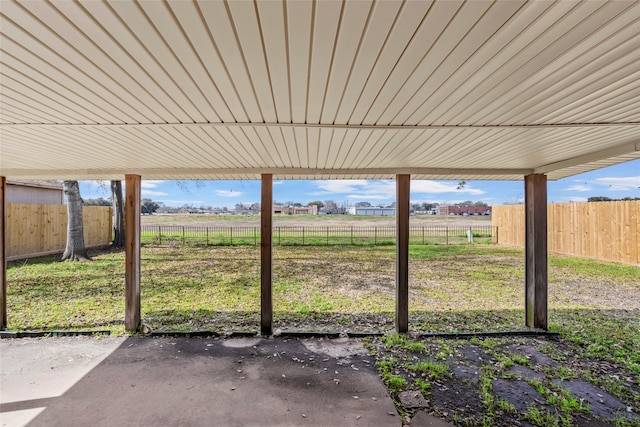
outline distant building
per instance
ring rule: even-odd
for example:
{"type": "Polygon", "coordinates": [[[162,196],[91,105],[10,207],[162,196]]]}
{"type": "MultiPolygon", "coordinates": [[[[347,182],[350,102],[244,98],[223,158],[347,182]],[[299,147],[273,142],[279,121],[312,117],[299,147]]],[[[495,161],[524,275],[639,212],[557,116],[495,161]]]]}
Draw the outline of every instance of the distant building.
{"type": "Polygon", "coordinates": [[[60,181],[50,180],[9,181],[9,179],[6,184],[6,203],[42,204],[54,204],[59,205],[64,204],[64,196],[62,183],[60,181]]]}
{"type": "Polygon", "coordinates": [[[381,216],[396,216],[396,208],[371,207],[350,207],[347,209],[347,213],[353,215],[358,215],[381,216]]]}
{"type": "Polygon", "coordinates": [[[468,206],[446,205],[441,205],[436,207],[436,215],[473,215],[475,216],[480,215],[491,215],[491,206],[468,206]]]}
{"type": "Polygon", "coordinates": [[[273,206],[273,215],[318,215],[318,205],[312,205],[306,207],[284,206],[273,206]]]}

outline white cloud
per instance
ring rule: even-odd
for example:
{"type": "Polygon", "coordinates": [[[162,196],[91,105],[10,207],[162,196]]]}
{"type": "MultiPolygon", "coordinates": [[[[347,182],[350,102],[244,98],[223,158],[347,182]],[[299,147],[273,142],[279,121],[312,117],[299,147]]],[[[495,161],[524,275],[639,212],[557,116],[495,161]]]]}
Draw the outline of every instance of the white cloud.
{"type": "Polygon", "coordinates": [[[346,196],[347,199],[370,200],[387,200],[392,197],[386,194],[364,193],[353,193],[355,194],[350,194],[346,196]]]}
{"type": "Polygon", "coordinates": [[[593,188],[587,185],[575,185],[570,187],[569,187],[565,190],[570,191],[584,192],[591,191],[593,188]]]}
{"type": "Polygon", "coordinates": [[[223,197],[238,197],[242,195],[244,193],[231,190],[215,190],[215,194],[218,196],[223,197]]]}
{"type": "MultiPolygon", "coordinates": [[[[392,180],[329,180],[327,181],[319,181],[314,184],[321,190],[310,194],[317,196],[326,196],[339,195],[343,198],[365,200],[388,200],[395,199],[396,195],[396,183],[392,180]]],[[[451,193],[456,194],[478,195],[485,194],[485,191],[475,188],[468,184],[464,188],[458,189],[458,182],[446,182],[427,180],[416,180],[411,182],[411,194],[418,194],[422,193],[433,194],[451,193]]]]}
{"type": "Polygon", "coordinates": [[[411,182],[411,189],[412,193],[429,193],[433,194],[450,193],[477,195],[485,194],[485,191],[475,188],[468,183],[462,188],[458,189],[458,182],[446,182],[427,180],[417,180],[411,182]]]}
{"type": "Polygon", "coordinates": [[[167,205],[170,206],[181,206],[185,204],[192,205],[197,205],[204,204],[205,202],[201,200],[175,200],[164,199],[156,201],[164,203],[167,205]]]}
{"type": "Polygon", "coordinates": [[[322,190],[313,194],[318,195],[336,193],[341,194],[358,191],[362,188],[359,187],[365,186],[369,184],[369,182],[365,180],[320,180],[314,183],[316,187],[320,188],[322,190]]]}
{"type": "Polygon", "coordinates": [[[163,180],[142,180],[141,183],[141,188],[147,188],[147,189],[156,187],[160,184],[164,182],[163,180]]]}
{"type": "Polygon", "coordinates": [[[141,190],[141,195],[144,196],[165,196],[169,195],[168,193],[160,191],[156,191],[142,188],[144,189],[141,190]]]}
{"type": "Polygon", "coordinates": [[[272,184],[275,185],[279,185],[284,183],[284,181],[273,181],[272,184]]]}
{"type": "Polygon", "coordinates": [[[598,178],[595,180],[597,184],[609,187],[609,190],[614,191],[627,191],[640,189],[640,174],[639,176],[623,177],[608,177],[598,178]]]}

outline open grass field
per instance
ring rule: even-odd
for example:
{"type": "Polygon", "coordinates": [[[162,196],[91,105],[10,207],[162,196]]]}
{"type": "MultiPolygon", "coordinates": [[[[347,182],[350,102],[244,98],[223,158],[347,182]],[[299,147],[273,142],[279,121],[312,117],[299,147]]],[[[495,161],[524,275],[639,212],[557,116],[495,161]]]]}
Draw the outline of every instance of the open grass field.
{"type": "MultiPolygon", "coordinates": [[[[260,215],[220,215],[198,214],[177,214],[155,215],[142,215],[141,220],[143,225],[169,224],[174,225],[227,226],[260,226],[260,215]]],[[[333,225],[341,226],[352,225],[371,226],[369,225],[390,226],[395,225],[395,216],[345,215],[273,215],[274,226],[303,226],[314,225],[318,226],[333,225]]],[[[491,225],[491,216],[454,216],[426,215],[411,215],[410,222],[411,226],[432,225],[446,225],[467,226],[472,224],[491,225]]]]}
{"type": "MultiPolygon", "coordinates": [[[[392,335],[395,289],[395,248],[391,246],[281,246],[274,248],[274,327],[286,331],[387,332],[386,338],[371,338],[367,344],[378,361],[380,372],[403,415],[416,410],[405,407],[399,396],[402,391],[413,390],[435,397],[428,410],[460,425],[512,425],[526,421],[533,425],[640,425],[640,419],[624,417],[624,410],[601,416],[580,407],[579,390],[566,391],[554,381],[582,381],[599,386],[635,415],[640,409],[640,268],[551,255],[549,259],[549,329],[561,333],[561,340],[497,339],[469,341],[426,340],[415,335],[419,332],[502,331],[524,329],[524,275],[523,250],[478,244],[470,245],[414,245],[410,247],[410,330],[415,333],[405,338],[392,335]],[[517,393],[500,394],[508,380],[518,381],[513,366],[544,374],[525,383],[537,391],[543,406],[532,408],[518,406],[517,393]],[[461,399],[437,400],[441,387],[462,387],[455,370],[461,365],[476,371],[476,376],[468,379],[475,400],[467,409],[456,406],[461,399]],[[467,361],[469,352],[477,352],[490,361],[489,366],[467,361]],[[582,418],[594,421],[609,419],[609,424],[579,424],[582,418]],[[546,364],[533,363],[543,355],[555,362],[546,364]],[[444,373],[432,373],[432,369],[444,369],[444,373]]],[[[259,330],[259,249],[252,246],[215,246],[203,247],[145,246],[142,250],[142,317],[154,331],[185,331],[212,330],[220,332],[259,330]]],[[[14,330],[107,329],[119,334],[124,333],[124,252],[96,252],[92,263],[59,263],[49,257],[10,263],[8,269],[8,306],[9,328],[14,330]]]]}
{"type": "MultiPolygon", "coordinates": [[[[342,215],[300,215],[294,216],[274,215],[273,238],[274,245],[302,246],[306,245],[317,246],[352,245],[366,246],[385,245],[395,245],[395,217],[342,215]]],[[[260,216],[220,215],[197,215],[164,215],[142,216],[141,237],[143,244],[155,245],[230,246],[244,245],[257,246],[260,241],[260,216]]],[[[472,233],[475,243],[491,243],[495,231],[488,216],[470,216],[466,217],[422,215],[410,217],[410,244],[468,244],[468,233],[472,233]]]]}
{"type": "MultiPolygon", "coordinates": [[[[274,304],[276,327],[287,330],[386,331],[393,329],[395,287],[395,248],[387,246],[371,247],[346,246],[304,247],[281,246],[274,249],[274,304]]],[[[146,247],[142,248],[142,317],[155,330],[257,330],[259,323],[259,249],[254,247],[146,247]]],[[[416,245],[410,247],[410,329],[422,331],[465,331],[518,329],[523,325],[523,291],[524,271],[522,250],[488,245],[416,245]]],[[[10,326],[15,329],[109,328],[116,333],[123,333],[124,291],[124,252],[96,252],[92,263],[58,263],[53,257],[11,262],[8,269],[8,307],[10,326]]],[[[640,268],[551,255],[549,263],[549,300],[551,329],[581,329],[581,320],[604,318],[606,322],[633,325],[640,310],[640,268]]],[[[625,328],[613,327],[605,334],[616,333],[625,328]]]]}

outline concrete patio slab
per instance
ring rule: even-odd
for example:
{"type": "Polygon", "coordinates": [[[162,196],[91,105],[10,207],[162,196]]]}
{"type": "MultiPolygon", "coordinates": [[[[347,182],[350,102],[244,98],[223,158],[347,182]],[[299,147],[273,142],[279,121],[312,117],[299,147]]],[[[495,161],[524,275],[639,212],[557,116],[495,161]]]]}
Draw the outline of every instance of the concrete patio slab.
{"type": "Polygon", "coordinates": [[[401,426],[401,421],[389,396],[374,367],[375,361],[366,352],[359,341],[345,338],[337,339],[246,338],[236,339],[206,338],[88,337],[62,337],[56,338],[3,340],[0,344],[0,425],[5,426],[52,426],[175,425],[212,426],[401,426]]]}

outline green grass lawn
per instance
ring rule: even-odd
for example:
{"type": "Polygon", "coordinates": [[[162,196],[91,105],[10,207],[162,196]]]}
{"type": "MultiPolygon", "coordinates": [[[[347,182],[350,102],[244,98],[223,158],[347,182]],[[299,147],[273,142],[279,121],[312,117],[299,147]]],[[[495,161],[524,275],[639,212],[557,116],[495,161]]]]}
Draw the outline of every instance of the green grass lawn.
{"type": "MultiPolygon", "coordinates": [[[[273,271],[274,327],[286,330],[321,331],[392,331],[395,306],[395,248],[391,246],[363,247],[352,246],[296,247],[275,247],[273,271]]],[[[154,331],[173,330],[259,331],[259,248],[243,247],[142,247],[142,318],[154,331]]],[[[417,245],[410,247],[410,328],[414,331],[491,331],[523,329],[523,252],[519,249],[476,244],[451,246],[417,245]]],[[[61,263],[52,258],[41,258],[10,263],[8,269],[8,306],[9,328],[15,330],[108,329],[117,334],[124,334],[124,252],[98,252],[91,263],[61,263]]],[[[591,355],[627,362],[634,371],[640,371],[640,268],[567,257],[551,256],[549,263],[549,290],[550,328],[586,347],[591,355]]]]}
{"type": "MultiPolygon", "coordinates": [[[[434,398],[430,411],[459,425],[509,425],[515,419],[539,425],[571,425],[586,409],[571,395],[565,396],[553,381],[577,376],[598,386],[635,408],[640,406],[640,268],[553,255],[549,259],[549,329],[561,333],[562,341],[504,339],[475,341],[421,339],[413,332],[452,332],[524,330],[524,255],[522,249],[477,244],[471,245],[414,245],[410,247],[410,336],[393,336],[395,301],[395,250],[394,246],[281,246],[274,247],[273,280],[274,328],[292,331],[385,332],[387,336],[367,341],[381,376],[398,407],[401,417],[413,414],[398,402],[398,392],[417,389],[429,397],[434,383],[453,380],[446,367],[470,345],[483,348],[498,364],[483,367],[477,387],[482,404],[472,413],[447,408],[446,404],[434,398]],[[537,404],[519,412],[491,388],[495,378],[510,379],[508,368],[515,363],[530,366],[528,361],[507,351],[514,343],[533,345],[561,365],[547,372],[546,383],[533,384],[556,409],[537,404]]],[[[260,316],[259,248],[252,246],[224,246],[184,247],[170,245],[142,247],[141,297],[143,321],[155,331],[259,331],[260,316]]],[[[51,257],[12,262],[8,267],[8,329],[45,331],[107,329],[116,334],[124,334],[124,252],[94,252],[92,263],[60,263],[51,257]]],[[[618,426],[640,426],[636,421],[621,417],[613,423],[618,426]]]]}

